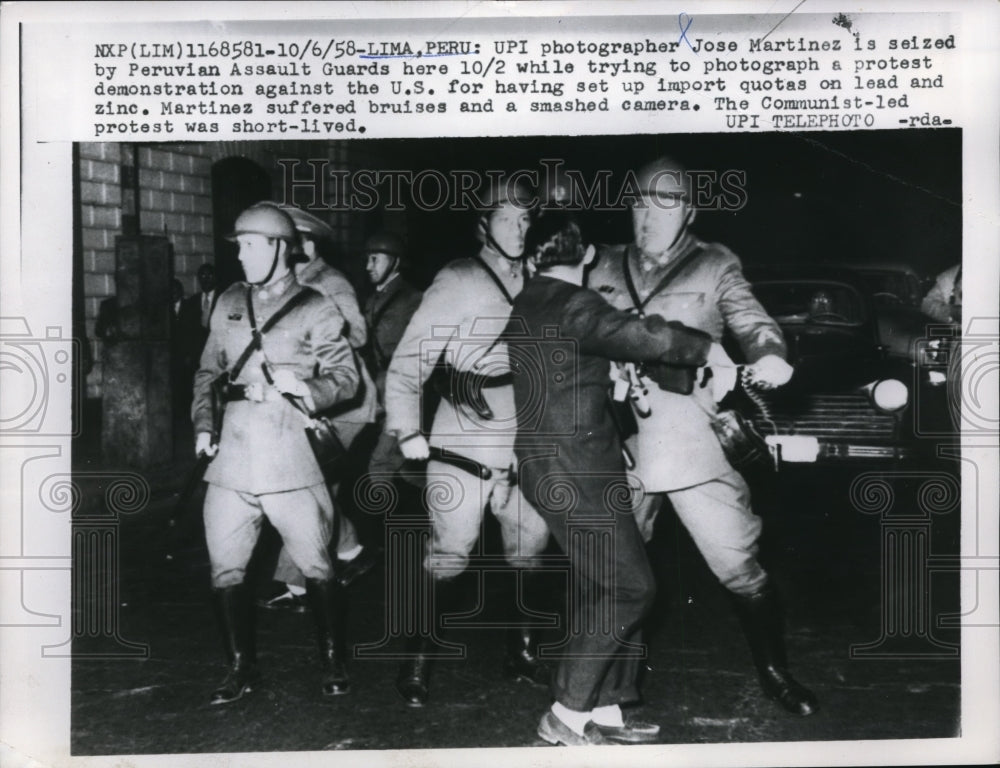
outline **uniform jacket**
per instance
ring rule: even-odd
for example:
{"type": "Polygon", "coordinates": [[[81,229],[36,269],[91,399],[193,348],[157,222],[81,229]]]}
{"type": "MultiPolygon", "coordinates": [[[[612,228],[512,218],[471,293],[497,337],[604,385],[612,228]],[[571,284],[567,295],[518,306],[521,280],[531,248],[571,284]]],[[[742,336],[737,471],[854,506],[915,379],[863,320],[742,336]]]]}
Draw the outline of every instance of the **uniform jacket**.
{"type": "Polygon", "coordinates": [[[313,288],[333,301],[344,318],[346,334],[352,347],[356,349],[363,347],[367,340],[367,329],[353,286],[343,273],[327,264],[322,258],[316,258],[309,263],[299,266],[296,271],[296,278],[299,283],[313,288]]]}
{"type": "Polygon", "coordinates": [[[374,292],[367,299],[363,313],[369,329],[369,337],[377,385],[380,395],[384,399],[385,374],[397,346],[412,316],[421,302],[422,293],[397,273],[385,286],[383,290],[374,292]]]}
{"type": "Polygon", "coordinates": [[[625,480],[620,439],[608,407],[609,360],[648,362],[693,366],[703,365],[711,342],[705,334],[671,327],[659,316],[640,317],[611,307],[598,293],[555,278],[540,275],[531,279],[515,300],[506,336],[514,372],[514,390],[518,413],[518,432],[515,444],[521,482],[529,498],[545,497],[538,480],[553,473],[571,477],[571,482],[587,490],[587,503],[602,505],[609,482],[625,480]]]}
{"type": "Polygon", "coordinates": [[[959,281],[961,276],[961,264],[958,264],[937,275],[933,286],[921,302],[921,309],[923,313],[940,322],[952,322],[956,307],[960,310],[962,302],[961,289],[959,281]]]}
{"type": "MultiPolygon", "coordinates": [[[[325,482],[304,433],[304,416],[284,399],[274,397],[264,402],[238,401],[227,404],[218,453],[209,465],[204,479],[210,483],[238,491],[259,494],[298,489],[325,482]]],[[[277,369],[289,369],[306,382],[317,412],[353,396],[360,381],[351,348],[342,334],[344,321],[334,305],[319,294],[301,287],[290,274],[286,279],[262,292],[253,286],[253,304],[258,328],[299,290],[308,290],[311,294],[263,336],[263,350],[267,360],[277,369]]],[[[195,375],[192,414],[195,433],[211,431],[211,383],[220,374],[230,369],[252,338],[245,299],[247,283],[235,283],[221,295],[213,315],[211,331],[195,375]]],[[[265,357],[258,350],[247,360],[235,383],[267,383],[260,365],[265,357]]]]}
{"type": "MultiPolygon", "coordinates": [[[[449,263],[438,272],[422,299],[397,346],[387,373],[385,394],[386,432],[401,438],[417,432],[421,424],[421,389],[440,357],[459,370],[494,376],[510,373],[506,345],[498,340],[508,321],[511,307],[499,288],[475,259],[467,258],[449,263]]],[[[465,407],[457,408],[442,398],[435,415],[429,441],[432,446],[445,447],[492,467],[507,468],[513,459],[513,446],[516,429],[512,385],[485,389],[485,399],[495,415],[492,420],[484,420],[465,407]]],[[[480,254],[502,280],[512,296],[520,292],[524,278],[512,276],[503,258],[484,246],[480,254]]]]}
{"type": "MultiPolygon", "coordinates": [[[[345,320],[344,330],[351,347],[357,350],[367,342],[367,328],[365,320],[361,313],[353,287],[342,273],[317,258],[296,272],[298,282],[315,290],[333,302],[345,320]]],[[[349,405],[343,404],[336,410],[335,423],[367,424],[376,421],[378,409],[378,395],[374,380],[356,353],[355,359],[361,378],[359,390],[349,405]]]]}
{"type": "MultiPolygon", "coordinates": [[[[669,261],[682,257],[691,249],[700,247],[704,251],[683,267],[666,288],[649,301],[644,311],[708,332],[716,342],[727,328],[738,343],[749,363],[771,353],[785,358],[786,348],[780,328],[754,297],[735,254],[720,244],[702,242],[689,234],[680,241],[669,261]]],[[[660,390],[655,384],[649,383],[649,399],[653,414],[639,421],[639,433],[636,439],[637,472],[648,491],[655,492],[686,488],[718,477],[731,470],[711,426],[716,409],[709,387],[697,387],[690,397],[660,390]]],[[[640,300],[646,300],[671,262],[645,273],[641,270],[638,251],[633,244],[600,247],[595,267],[589,275],[587,285],[619,309],[633,309],[633,303],[625,281],[622,261],[626,257],[640,300]]]]}

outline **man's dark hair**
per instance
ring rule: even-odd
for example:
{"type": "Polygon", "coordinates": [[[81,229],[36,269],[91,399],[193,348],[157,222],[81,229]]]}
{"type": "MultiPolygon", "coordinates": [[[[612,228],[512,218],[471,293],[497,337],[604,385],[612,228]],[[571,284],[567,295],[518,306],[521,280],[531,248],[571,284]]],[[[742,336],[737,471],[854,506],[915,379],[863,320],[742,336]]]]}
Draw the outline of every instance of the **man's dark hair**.
{"type": "Polygon", "coordinates": [[[526,258],[533,258],[539,270],[558,265],[578,265],[583,261],[586,251],[581,231],[576,219],[572,213],[557,210],[547,212],[534,221],[526,234],[525,249],[526,258]]]}

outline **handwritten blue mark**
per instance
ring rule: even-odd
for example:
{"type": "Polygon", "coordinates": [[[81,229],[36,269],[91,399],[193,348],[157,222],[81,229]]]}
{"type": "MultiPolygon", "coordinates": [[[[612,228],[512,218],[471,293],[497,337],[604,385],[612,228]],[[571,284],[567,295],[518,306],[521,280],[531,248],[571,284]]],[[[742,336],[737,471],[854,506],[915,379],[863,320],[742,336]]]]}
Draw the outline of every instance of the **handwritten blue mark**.
{"type": "Polygon", "coordinates": [[[694,50],[694,47],[688,38],[687,33],[693,23],[693,17],[688,16],[685,12],[678,15],[678,23],[681,33],[678,42],[686,42],[691,50],[697,54],[694,50]],[[685,16],[688,18],[685,25],[685,16]]]}

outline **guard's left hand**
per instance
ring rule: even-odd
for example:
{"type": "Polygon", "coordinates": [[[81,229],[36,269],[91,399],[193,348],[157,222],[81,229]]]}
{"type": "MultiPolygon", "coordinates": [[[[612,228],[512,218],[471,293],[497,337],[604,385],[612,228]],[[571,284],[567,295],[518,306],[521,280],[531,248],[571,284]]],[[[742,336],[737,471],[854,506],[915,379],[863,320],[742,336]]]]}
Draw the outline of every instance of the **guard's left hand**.
{"type": "Polygon", "coordinates": [[[297,378],[293,371],[285,369],[274,371],[272,375],[273,385],[278,391],[298,397],[305,397],[309,394],[309,390],[305,382],[297,378]]]}
{"type": "Polygon", "coordinates": [[[780,357],[776,355],[766,355],[748,367],[748,371],[750,378],[750,383],[759,388],[767,390],[782,386],[790,380],[794,371],[793,367],[780,357]]]}

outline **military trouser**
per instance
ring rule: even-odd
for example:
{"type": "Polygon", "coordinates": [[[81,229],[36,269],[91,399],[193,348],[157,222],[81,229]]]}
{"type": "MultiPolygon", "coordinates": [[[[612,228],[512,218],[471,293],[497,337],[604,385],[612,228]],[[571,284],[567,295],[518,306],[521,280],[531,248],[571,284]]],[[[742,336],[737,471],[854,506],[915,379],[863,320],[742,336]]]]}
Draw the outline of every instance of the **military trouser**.
{"type": "MultiPolygon", "coordinates": [[[[723,585],[734,594],[750,595],[760,592],[769,577],[757,561],[758,541],[762,528],[762,519],[752,511],[750,503],[750,490],[741,474],[734,469],[722,476],[688,488],[670,491],[665,494],[712,571],[723,585]]],[[[661,494],[637,494],[634,511],[639,528],[645,541],[651,540],[656,516],[662,503],[661,494]]]]}
{"type": "Polygon", "coordinates": [[[514,567],[532,567],[548,542],[549,530],[544,521],[524,497],[506,469],[494,469],[490,480],[483,480],[461,468],[431,459],[427,464],[425,500],[432,524],[432,535],[424,561],[425,568],[435,579],[454,578],[467,567],[470,555],[480,536],[485,508],[487,503],[500,524],[505,558],[514,567]]]}
{"type": "Polygon", "coordinates": [[[259,537],[263,516],[267,517],[280,535],[292,561],[307,578],[326,581],[332,577],[332,566],[327,547],[331,536],[332,502],[324,483],[300,489],[255,495],[222,487],[209,483],[204,504],[205,533],[210,558],[212,585],[218,588],[228,587],[244,581],[247,566],[259,537]]]}

